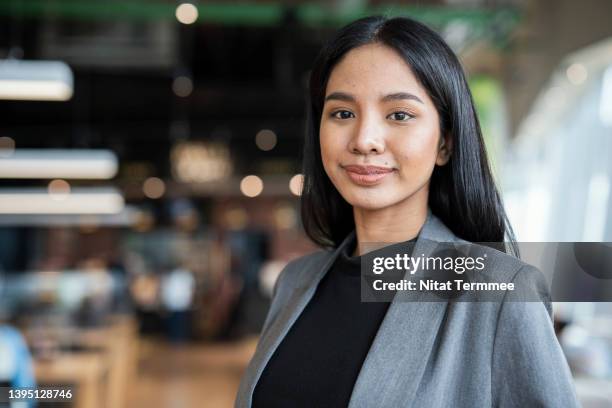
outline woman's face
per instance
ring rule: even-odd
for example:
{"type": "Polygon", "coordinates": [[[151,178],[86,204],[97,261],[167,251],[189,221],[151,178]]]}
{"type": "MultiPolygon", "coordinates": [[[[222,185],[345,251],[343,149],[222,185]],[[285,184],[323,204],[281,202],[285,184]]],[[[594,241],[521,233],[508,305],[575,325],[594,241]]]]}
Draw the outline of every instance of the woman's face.
{"type": "Polygon", "coordinates": [[[440,139],[439,120],[437,110],[407,64],[392,48],[379,44],[369,44],[350,50],[333,69],[328,80],[320,126],[320,145],[324,169],[338,191],[353,207],[371,210],[381,209],[400,204],[412,199],[427,200],[430,177],[436,164],[443,165],[448,161],[450,140],[440,139]]]}

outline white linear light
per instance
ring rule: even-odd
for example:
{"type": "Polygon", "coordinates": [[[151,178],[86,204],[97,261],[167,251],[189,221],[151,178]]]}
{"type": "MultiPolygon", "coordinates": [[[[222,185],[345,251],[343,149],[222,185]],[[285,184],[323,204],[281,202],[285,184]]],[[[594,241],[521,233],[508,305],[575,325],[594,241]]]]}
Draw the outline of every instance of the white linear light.
{"type": "Polygon", "coordinates": [[[104,188],[96,187],[82,187],[80,188],[73,188],[69,194],[59,197],[55,197],[44,188],[0,189],[0,214],[119,214],[125,206],[123,197],[116,188],[108,187],[104,188]]]}
{"type": "Polygon", "coordinates": [[[7,226],[85,226],[89,225],[102,226],[131,226],[138,222],[140,211],[136,208],[130,205],[126,205],[122,211],[116,214],[14,214],[0,214],[0,227],[7,226]]]}
{"type": "Polygon", "coordinates": [[[41,61],[27,60],[8,59],[0,61],[0,99],[11,100],[67,101],[73,96],[73,74],[70,68],[66,63],[59,61],[41,61]]]}
{"type": "Polygon", "coordinates": [[[110,150],[68,149],[17,149],[8,158],[0,158],[0,178],[34,179],[38,178],[47,179],[57,178],[66,179],[112,179],[118,171],[118,161],[116,155],[110,150]]]}

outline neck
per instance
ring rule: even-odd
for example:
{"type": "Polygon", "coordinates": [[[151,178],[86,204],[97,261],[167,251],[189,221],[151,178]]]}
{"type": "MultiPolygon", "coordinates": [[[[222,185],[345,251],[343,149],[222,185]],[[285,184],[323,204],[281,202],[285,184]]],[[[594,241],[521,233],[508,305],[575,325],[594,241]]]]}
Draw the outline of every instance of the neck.
{"type": "Polygon", "coordinates": [[[373,244],[377,245],[402,242],[410,240],[416,237],[421,229],[427,218],[427,199],[413,200],[409,198],[400,204],[381,209],[371,210],[360,208],[353,208],[356,231],[356,235],[357,243],[354,255],[362,255],[367,252],[366,246],[373,244]]]}

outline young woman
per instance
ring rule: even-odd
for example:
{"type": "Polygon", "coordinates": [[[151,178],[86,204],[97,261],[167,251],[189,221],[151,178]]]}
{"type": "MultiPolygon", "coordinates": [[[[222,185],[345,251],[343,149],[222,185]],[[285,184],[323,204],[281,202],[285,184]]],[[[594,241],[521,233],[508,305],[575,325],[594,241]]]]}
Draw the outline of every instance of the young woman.
{"type": "MultiPolygon", "coordinates": [[[[272,304],[254,356],[241,382],[236,407],[534,407],[577,407],[571,375],[551,325],[551,303],[541,285],[534,289],[538,302],[507,302],[401,301],[399,292],[392,302],[361,302],[359,266],[364,244],[415,242],[415,250],[430,256],[433,242],[513,242],[513,236],[489,169],[480,128],[466,80],[457,57],[434,31],[408,18],[367,17],[345,26],[319,54],[310,78],[310,114],[304,154],[304,186],[302,198],[302,217],[307,234],[324,249],[293,261],[284,270],[276,284],[272,304]]],[[[487,271],[509,282],[539,281],[540,271],[505,253],[494,250],[487,261],[487,271]]]]}

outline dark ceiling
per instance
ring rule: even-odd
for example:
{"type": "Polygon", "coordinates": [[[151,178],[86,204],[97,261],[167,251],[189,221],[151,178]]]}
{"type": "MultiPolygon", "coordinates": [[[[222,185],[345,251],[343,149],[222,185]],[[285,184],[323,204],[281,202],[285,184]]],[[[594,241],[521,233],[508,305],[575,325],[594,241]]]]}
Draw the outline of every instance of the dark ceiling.
{"type": "MultiPolygon", "coordinates": [[[[0,101],[0,134],[16,139],[18,147],[111,147],[119,153],[121,162],[132,160],[166,160],[171,141],[185,138],[202,139],[223,137],[230,145],[235,156],[254,159],[281,158],[294,161],[298,158],[303,122],[305,81],[309,67],[320,46],[320,35],[313,35],[312,29],[297,26],[263,27],[197,25],[184,27],[176,23],[173,38],[177,50],[175,59],[166,66],[154,60],[148,67],[145,60],[140,66],[121,67],[120,56],[112,65],[98,64],[82,64],[65,57],[75,75],[74,97],[68,102],[32,102],[0,101]],[[277,147],[271,152],[259,152],[254,143],[255,133],[264,127],[277,131],[279,139],[277,147]],[[186,98],[175,96],[172,90],[173,80],[178,74],[192,77],[194,91],[186,98]]],[[[19,21],[19,31],[26,33],[19,44],[23,51],[23,57],[29,59],[54,58],[40,46],[41,25],[50,23],[33,19],[19,21]]],[[[5,29],[0,38],[0,47],[9,49],[11,36],[7,35],[6,28],[15,23],[4,17],[0,24],[5,29]]],[[[68,30],[73,37],[79,36],[79,32],[68,30]]],[[[113,24],[109,22],[108,31],[114,30],[113,24]]],[[[63,22],[56,23],[61,29],[63,22]]],[[[57,41],[66,41],[64,36],[57,41]]]]}
{"type": "MultiPolygon", "coordinates": [[[[348,9],[339,19],[319,3],[300,2],[293,6],[255,2],[231,7],[229,2],[215,4],[201,3],[202,17],[195,25],[182,25],[174,19],[173,11],[177,3],[154,1],[108,2],[13,0],[0,4],[0,58],[9,54],[26,59],[57,59],[65,61],[71,66],[75,78],[74,95],[69,102],[34,102],[0,101],[0,136],[9,136],[16,140],[17,147],[109,147],[118,154],[122,165],[134,160],[152,163],[158,176],[167,176],[169,149],[175,141],[186,139],[221,140],[229,144],[238,174],[257,171],[265,161],[285,162],[285,167],[297,172],[304,122],[306,81],[309,69],[321,45],[339,25],[367,11],[352,13],[351,4],[365,4],[369,2],[334,2],[348,9]],[[262,128],[272,129],[278,134],[278,144],[271,152],[258,151],[253,137],[262,128]],[[176,96],[171,87],[176,76],[187,76],[193,80],[193,92],[187,97],[176,96]]],[[[440,9],[436,11],[415,8],[416,12],[434,24],[463,17],[472,22],[489,21],[482,10],[440,9]]]]}

